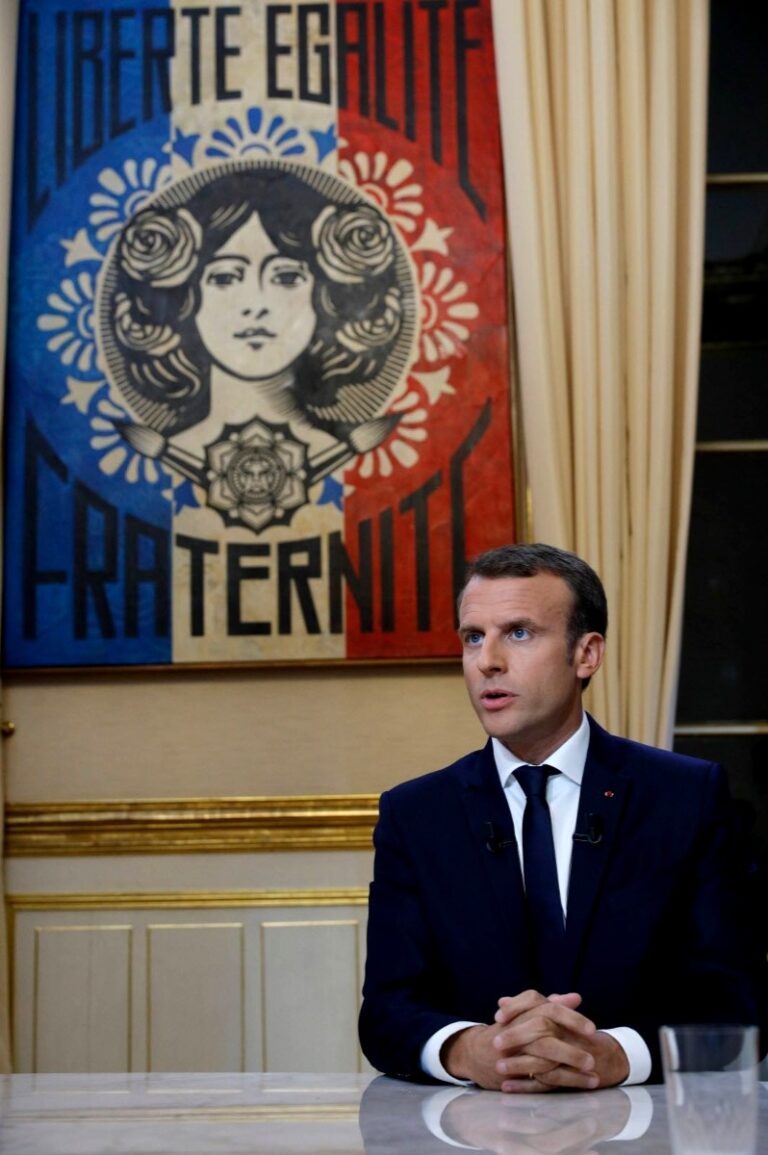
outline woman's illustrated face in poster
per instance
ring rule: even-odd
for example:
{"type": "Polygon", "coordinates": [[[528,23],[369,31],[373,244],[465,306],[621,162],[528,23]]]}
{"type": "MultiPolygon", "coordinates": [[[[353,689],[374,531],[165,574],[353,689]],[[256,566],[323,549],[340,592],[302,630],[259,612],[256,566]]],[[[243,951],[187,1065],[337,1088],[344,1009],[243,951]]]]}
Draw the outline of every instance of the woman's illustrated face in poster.
{"type": "Polygon", "coordinates": [[[419,312],[418,295],[409,259],[386,215],[345,182],[310,167],[272,161],[217,166],[170,184],[141,205],[121,230],[105,263],[98,305],[101,351],[115,386],[142,424],[170,438],[202,423],[240,421],[251,398],[254,418],[281,421],[288,413],[339,440],[347,439],[352,428],[381,415],[411,362],[419,312]]]}
{"type": "Polygon", "coordinates": [[[316,327],[317,318],[313,302],[314,278],[306,262],[279,251],[264,229],[258,214],[254,213],[214,254],[203,270],[200,282],[200,303],[196,318],[196,326],[201,339],[215,363],[233,376],[250,381],[274,378],[285,372],[308,347],[316,327]]]}

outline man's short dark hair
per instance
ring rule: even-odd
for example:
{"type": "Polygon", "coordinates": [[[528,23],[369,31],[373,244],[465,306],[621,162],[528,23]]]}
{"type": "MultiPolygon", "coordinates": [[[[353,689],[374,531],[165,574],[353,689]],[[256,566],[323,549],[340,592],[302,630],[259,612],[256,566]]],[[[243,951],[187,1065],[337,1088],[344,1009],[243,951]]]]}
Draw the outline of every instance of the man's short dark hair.
{"type": "Polygon", "coordinates": [[[540,573],[550,573],[562,578],[573,594],[573,604],[567,627],[567,637],[570,659],[580,636],[593,631],[606,636],[608,619],[606,594],[600,578],[584,560],[572,553],[554,546],[541,543],[504,545],[482,553],[469,563],[466,570],[464,587],[458,599],[460,604],[466,586],[472,577],[495,578],[518,577],[533,577],[540,573]]]}

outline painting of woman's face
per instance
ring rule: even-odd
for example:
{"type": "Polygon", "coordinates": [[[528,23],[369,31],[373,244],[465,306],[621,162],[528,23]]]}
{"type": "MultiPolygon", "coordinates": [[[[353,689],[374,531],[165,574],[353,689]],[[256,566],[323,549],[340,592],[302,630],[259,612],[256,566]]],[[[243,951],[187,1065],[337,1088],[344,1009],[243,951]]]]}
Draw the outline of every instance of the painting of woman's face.
{"type": "Polygon", "coordinates": [[[254,212],[247,221],[223,243],[203,269],[200,284],[200,305],[195,319],[198,333],[214,362],[234,376],[250,381],[273,378],[287,370],[308,347],[317,323],[313,299],[314,278],[306,262],[279,251],[262,226],[258,213],[254,212]]]}

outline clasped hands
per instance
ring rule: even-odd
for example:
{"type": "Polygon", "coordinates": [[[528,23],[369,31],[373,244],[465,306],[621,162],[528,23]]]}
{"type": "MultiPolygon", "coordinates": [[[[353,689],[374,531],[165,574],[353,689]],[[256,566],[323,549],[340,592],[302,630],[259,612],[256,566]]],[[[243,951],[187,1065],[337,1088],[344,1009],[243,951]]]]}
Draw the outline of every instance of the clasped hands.
{"type": "Polygon", "coordinates": [[[611,1035],[598,1031],[594,1023],[576,1010],[583,999],[575,992],[545,996],[533,989],[515,996],[500,998],[493,1024],[465,1028],[447,1040],[441,1051],[441,1060],[446,1070],[456,1078],[467,1079],[484,1088],[510,1093],[544,1092],[559,1089],[579,1089],[590,1090],[621,1084],[629,1073],[629,1064],[623,1049],[611,1035]]]}

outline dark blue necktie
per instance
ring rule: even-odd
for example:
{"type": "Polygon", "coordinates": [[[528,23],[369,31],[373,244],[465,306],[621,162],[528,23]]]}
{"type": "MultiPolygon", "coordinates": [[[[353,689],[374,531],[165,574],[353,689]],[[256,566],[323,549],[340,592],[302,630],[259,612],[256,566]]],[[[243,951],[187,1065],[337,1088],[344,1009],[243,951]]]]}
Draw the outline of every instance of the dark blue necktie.
{"type": "Polygon", "coordinates": [[[523,816],[523,868],[527,904],[541,993],[548,995],[559,991],[558,985],[564,941],[564,926],[549,808],[546,799],[547,778],[560,772],[546,765],[536,766],[529,765],[517,768],[514,773],[526,796],[526,804],[523,816]]]}

